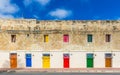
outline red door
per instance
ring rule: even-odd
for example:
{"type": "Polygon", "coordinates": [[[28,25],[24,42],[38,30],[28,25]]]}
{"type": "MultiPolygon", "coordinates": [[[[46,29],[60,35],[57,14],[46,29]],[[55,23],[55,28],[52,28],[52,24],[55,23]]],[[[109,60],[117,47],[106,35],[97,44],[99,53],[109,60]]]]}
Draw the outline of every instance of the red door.
{"type": "Polygon", "coordinates": [[[64,65],[64,68],[69,68],[69,54],[65,54],[63,55],[64,63],[63,61],[64,65]]]}

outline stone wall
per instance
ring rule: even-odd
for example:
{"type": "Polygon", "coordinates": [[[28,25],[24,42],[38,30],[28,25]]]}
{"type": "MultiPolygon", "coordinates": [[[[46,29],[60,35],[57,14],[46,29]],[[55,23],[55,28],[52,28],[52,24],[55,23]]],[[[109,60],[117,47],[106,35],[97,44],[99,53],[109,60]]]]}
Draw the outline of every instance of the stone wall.
{"type": "Polygon", "coordinates": [[[42,21],[38,21],[34,19],[1,19],[0,22],[0,50],[41,50],[45,51],[56,50],[68,51],[73,50],[77,50],[96,51],[111,51],[120,50],[120,45],[119,47],[120,41],[120,21],[115,20],[105,20],[101,21],[97,20],[89,21],[79,20],[75,20],[67,21],[69,20],[63,21],[50,21],[52,20],[47,21],[46,19],[46,21],[40,20],[42,21]],[[63,43],[63,35],[65,34],[69,34],[69,42],[65,43],[64,41],[63,43]],[[93,42],[89,43],[87,41],[87,34],[92,34],[93,36],[93,42]],[[105,39],[105,35],[107,34],[111,34],[111,42],[106,42],[105,39]],[[11,42],[11,35],[16,35],[16,42],[11,42]],[[44,42],[44,35],[48,35],[49,37],[49,42],[44,42]]]}

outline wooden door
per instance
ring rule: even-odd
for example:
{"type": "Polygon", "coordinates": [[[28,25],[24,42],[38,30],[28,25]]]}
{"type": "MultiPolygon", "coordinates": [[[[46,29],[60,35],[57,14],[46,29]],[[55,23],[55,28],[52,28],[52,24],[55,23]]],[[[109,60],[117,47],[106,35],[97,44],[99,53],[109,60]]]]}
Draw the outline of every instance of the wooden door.
{"type": "Polygon", "coordinates": [[[87,58],[87,68],[93,68],[93,58],[87,58]]]}
{"type": "Polygon", "coordinates": [[[86,61],[87,65],[87,68],[93,68],[94,66],[94,62],[93,53],[88,53],[87,56],[87,63],[86,61]]]}
{"type": "Polygon", "coordinates": [[[105,58],[105,67],[112,67],[112,58],[105,58]]]}
{"type": "Polygon", "coordinates": [[[63,67],[65,68],[69,68],[69,65],[70,61],[69,63],[70,57],[69,59],[69,54],[63,54],[63,67]]]}
{"type": "Polygon", "coordinates": [[[110,53],[106,53],[105,56],[105,67],[112,67],[112,54],[110,53]]]}
{"type": "Polygon", "coordinates": [[[64,58],[64,68],[69,68],[69,58],[64,58]]]}
{"type": "Polygon", "coordinates": [[[26,67],[32,67],[32,58],[31,54],[26,54],[26,67]]]}
{"type": "Polygon", "coordinates": [[[48,56],[43,56],[43,68],[50,68],[50,57],[48,56]]]}
{"type": "Polygon", "coordinates": [[[10,56],[10,67],[13,68],[17,68],[17,53],[11,53],[10,56]]]}

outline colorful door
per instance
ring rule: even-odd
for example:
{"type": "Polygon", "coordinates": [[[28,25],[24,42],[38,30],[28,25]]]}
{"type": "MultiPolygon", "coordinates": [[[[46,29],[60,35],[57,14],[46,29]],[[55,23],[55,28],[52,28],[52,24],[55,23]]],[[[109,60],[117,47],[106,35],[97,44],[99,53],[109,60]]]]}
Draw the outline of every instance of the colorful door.
{"type": "Polygon", "coordinates": [[[93,54],[92,53],[88,53],[87,56],[87,68],[93,68],[94,63],[93,54]]]}
{"type": "Polygon", "coordinates": [[[26,67],[32,67],[32,59],[31,54],[26,54],[26,67]]]}
{"type": "Polygon", "coordinates": [[[42,61],[43,65],[43,68],[50,68],[50,54],[43,54],[43,59],[42,57],[43,63],[42,61]]]}
{"type": "Polygon", "coordinates": [[[112,54],[108,53],[106,54],[105,55],[105,67],[112,67],[112,54]]]}
{"type": "Polygon", "coordinates": [[[11,53],[10,56],[10,67],[13,68],[17,68],[17,53],[11,53]]]}
{"type": "Polygon", "coordinates": [[[63,64],[64,68],[69,68],[69,54],[63,54],[63,64]]]}

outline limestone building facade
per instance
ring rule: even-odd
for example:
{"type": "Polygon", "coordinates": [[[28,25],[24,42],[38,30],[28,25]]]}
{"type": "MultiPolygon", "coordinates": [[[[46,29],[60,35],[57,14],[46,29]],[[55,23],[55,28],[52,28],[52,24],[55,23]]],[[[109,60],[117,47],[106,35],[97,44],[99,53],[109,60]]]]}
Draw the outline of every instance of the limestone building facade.
{"type": "Polygon", "coordinates": [[[35,19],[0,19],[0,62],[1,60],[0,68],[109,68],[120,68],[120,59],[119,61],[120,55],[120,21],[114,20],[65,20],[67,21],[61,20],[62,21],[57,20],[51,21],[53,20],[41,20],[39,21],[35,19]],[[101,61],[101,62],[98,61],[102,60],[101,61]]]}
{"type": "Polygon", "coordinates": [[[120,33],[120,21],[81,21],[77,20],[79,21],[38,21],[34,19],[1,19],[0,22],[0,45],[0,50],[36,50],[49,51],[56,50],[69,51],[77,50],[96,51],[113,51],[120,50],[120,45],[119,47],[120,39],[119,37],[120,33]],[[67,41],[64,40],[67,39],[67,41]]]}

